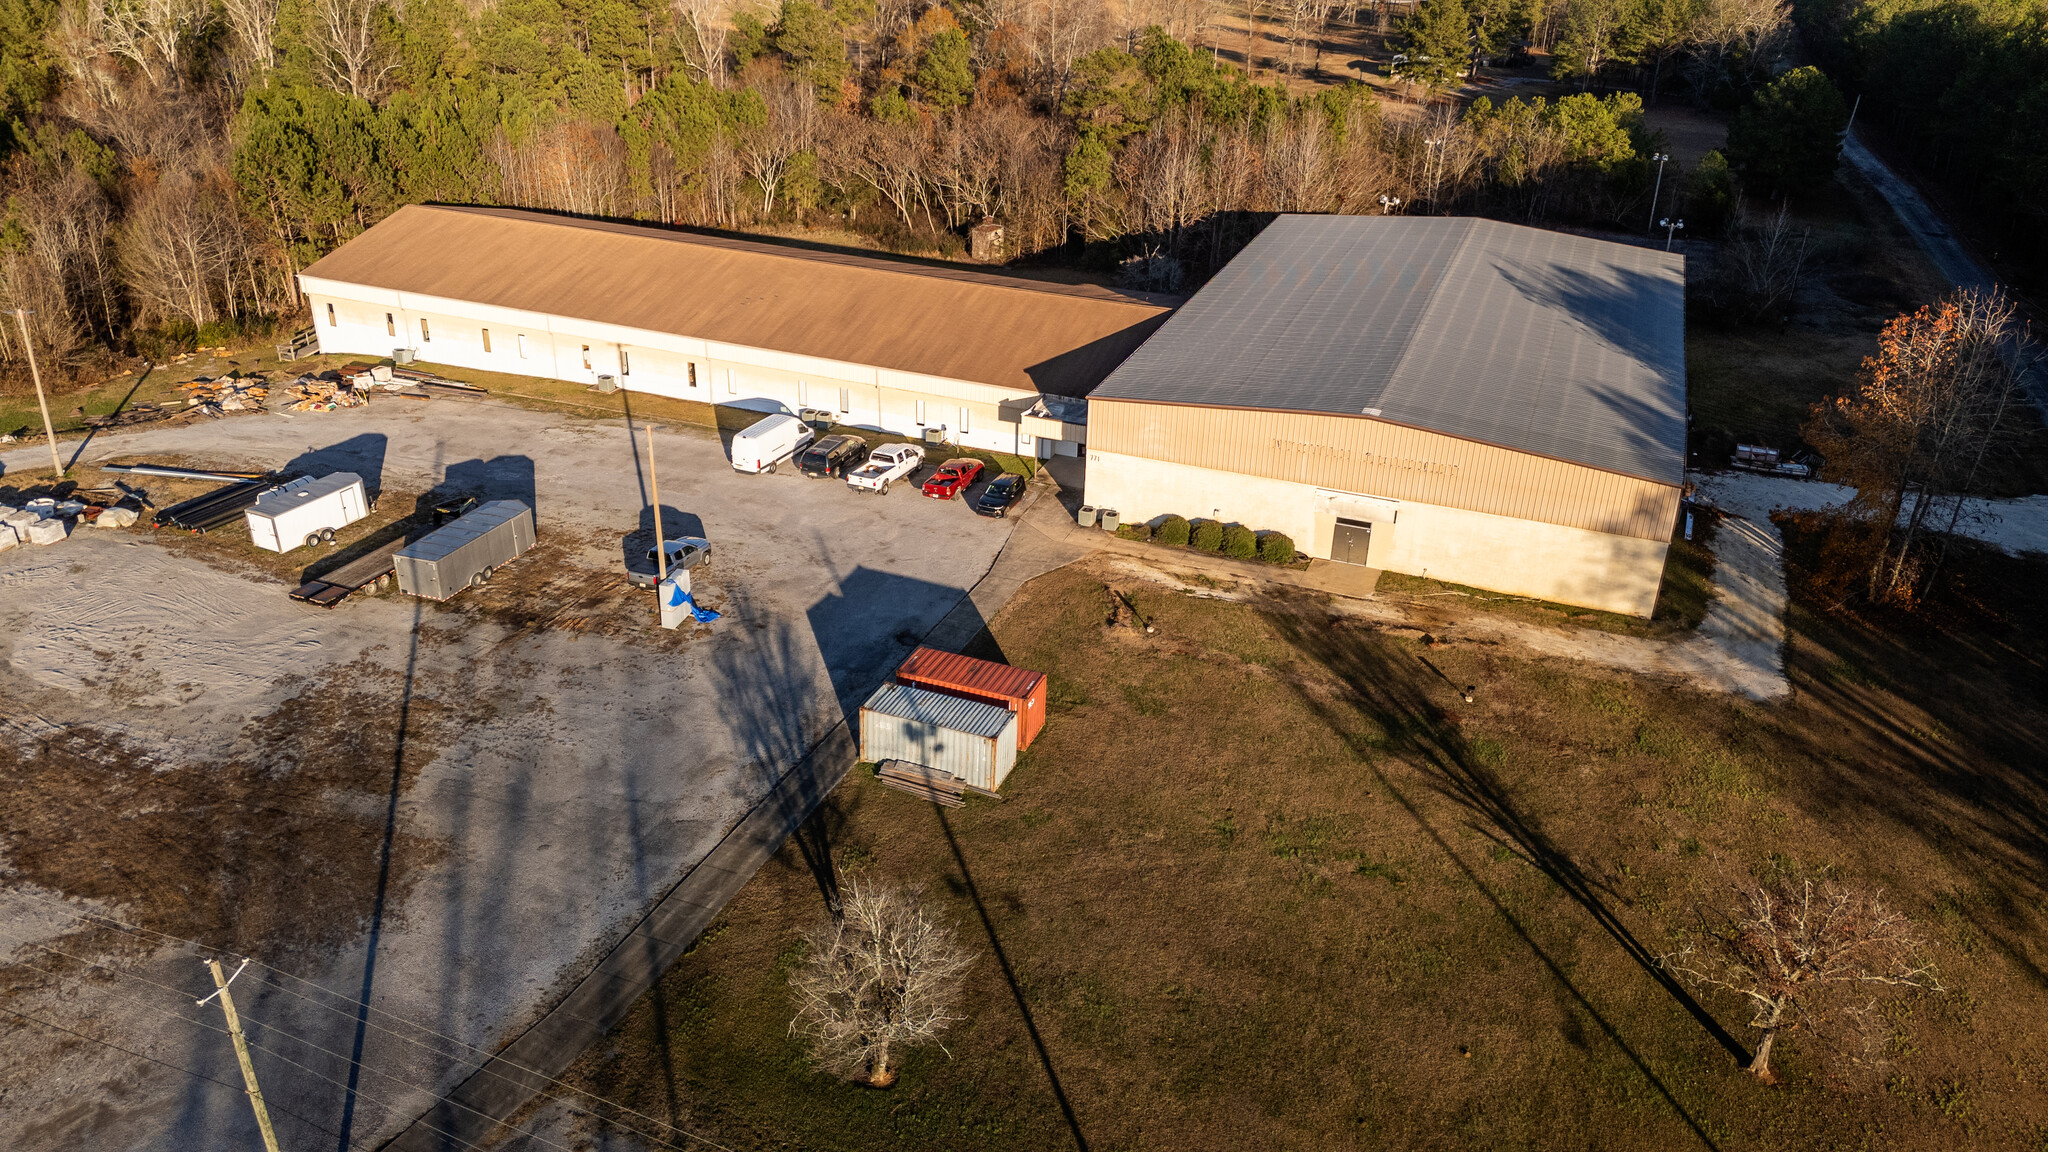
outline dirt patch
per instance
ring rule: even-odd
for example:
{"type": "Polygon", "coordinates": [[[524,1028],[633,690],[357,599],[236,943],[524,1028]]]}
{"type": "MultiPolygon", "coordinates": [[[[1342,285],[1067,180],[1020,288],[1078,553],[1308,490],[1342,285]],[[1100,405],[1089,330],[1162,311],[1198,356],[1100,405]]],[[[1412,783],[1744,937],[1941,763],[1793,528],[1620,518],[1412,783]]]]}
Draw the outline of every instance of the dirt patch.
{"type": "MultiPolygon", "coordinates": [[[[377,894],[389,810],[464,718],[438,700],[408,692],[403,674],[360,661],[307,681],[277,708],[247,723],[243,752],[220,761],[167,761],[118,736],[86,725],[0,740],[0,790],[10,799],[0,812],[0,853],[8,880],[119,908],[123,917],[157,931],[285,964],[346,941],[363,930],[377,894]]],[[[415,871],[436,861],[443,850],[398,828],[394,833],[387,905],[401,902],[415,871]]]]}

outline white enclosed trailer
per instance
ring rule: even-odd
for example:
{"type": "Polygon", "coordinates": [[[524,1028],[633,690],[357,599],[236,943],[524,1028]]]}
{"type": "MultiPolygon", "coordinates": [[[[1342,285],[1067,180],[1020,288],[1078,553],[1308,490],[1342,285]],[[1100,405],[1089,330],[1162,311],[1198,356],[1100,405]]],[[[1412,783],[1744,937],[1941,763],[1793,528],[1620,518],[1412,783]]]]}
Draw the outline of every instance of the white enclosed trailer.
{"type": "Polygon", "coordinates": [[[370,510],[364,483],[358,474],[343,472],[316,479],[298,479],[264,493],[245,513],[252,541],[259,547],[282,553],[302,545],[331,542],[335,530],[365,518],[370,510]]]}

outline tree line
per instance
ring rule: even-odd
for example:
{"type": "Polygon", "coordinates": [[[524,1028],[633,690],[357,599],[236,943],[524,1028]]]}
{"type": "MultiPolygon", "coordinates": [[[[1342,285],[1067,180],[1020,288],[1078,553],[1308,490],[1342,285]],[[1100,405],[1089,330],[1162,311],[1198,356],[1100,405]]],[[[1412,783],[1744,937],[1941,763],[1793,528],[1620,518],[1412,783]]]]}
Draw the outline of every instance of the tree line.
{"type": "Polygon", "coordinates": [[[2017,265],[2038,267],[2048,251],[2048,106],[2048,9],[2037,3],[2007,3],[2002,0],[1798,0],[1798,18],[1828,68],[1847,90],[1862,97],[1858,122],[1886,126],[1924,171],[1989,223],[2017,265]]]}
{"type": "MultiPolygon", "coordinates": [[[[986,217],[1004,222],[1012,258],[1070,245],[1155,287],[1181,286],[1214,270],[1273,212],[1484,212],[1524,222],[1638,223],[1658,179],[1641,96],[1631,91],[1429,108],[1420,116],[1390,117],[1363,84],[1292,88],[1193,45],[1221,9],[1208,0],[780,0],[508,0],[485,7],[435,0],[0,0],[0,198],[0,300],[33,310],[33,336],[48,362],[90,375],[114,356],[206,342],[297,315],[296,272],[407,202],[478,202],[726,229],[830,222],[900,250],[958,252],[965,228],[986,217]]],[[[1729,51],[1726,32],[1700,33],[1660,59],[1678,75],[1709,59],[1722,81],[1773,56],[1785,14],[1761,0],[1697,0],[1724,27],[1768,27],[1729,51]]],[[[1261,10],[1309,41],[1320,37],[1333,5],[1293,16],[1269,3],[1261,10]]],[[[1493,28],[1480,0],[1428,0],[1411,24],[1450,12],[1493,28]]],[[[1706,165],[1703,204],[1732,195],[1732,177],[1706,165]]],[[[1539,17],[1569,31],[1572,0],[1558,0],[1539,17]]],[[[13,333],[0,334],[0,363],[21,355],[13,333]]],[[[1608,62],[1644,57],[1602,48],[1608,62]]]]}

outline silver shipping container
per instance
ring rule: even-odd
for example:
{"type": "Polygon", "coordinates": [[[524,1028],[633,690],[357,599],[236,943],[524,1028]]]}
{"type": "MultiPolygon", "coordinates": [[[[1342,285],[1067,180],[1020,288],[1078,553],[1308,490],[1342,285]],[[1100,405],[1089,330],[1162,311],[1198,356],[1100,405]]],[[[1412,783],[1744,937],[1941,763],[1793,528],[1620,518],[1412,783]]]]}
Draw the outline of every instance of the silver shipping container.
{"type": "Polygon", "coordinates": [[[995,791],[1015,765],[1017,732],[1015,713],[1006,708],[891,682],[877,689],[862,707],[860,717],[861,757],[871,763],[897,759],[954,775],[973,787],[995,791]]]}
{"type": "Polygon", "coordinates": [[[504,500],[485,503],[447,525],[405,546],[393,556],[399,590],[405,593],[434,600],[446,600],[464,588],[482,582],[490,571],[531,549],[536,541],[533,512],[521,501],[504,500]]]}

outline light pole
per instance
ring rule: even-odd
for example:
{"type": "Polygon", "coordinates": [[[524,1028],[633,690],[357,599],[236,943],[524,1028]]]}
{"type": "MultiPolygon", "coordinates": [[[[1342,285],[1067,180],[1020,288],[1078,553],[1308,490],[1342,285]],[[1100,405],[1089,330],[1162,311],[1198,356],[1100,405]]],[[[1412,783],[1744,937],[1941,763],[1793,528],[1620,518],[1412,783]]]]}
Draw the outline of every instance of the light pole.
{"type": "Polygon", "coordinates": [[[17,322],[27,356],[50,451],[54,477],[61,480],[65,472],[58,450],[30,334],[26,322],[27,310],[17,308],[12,310],[17,322]]]}
{"type": "MultiPolygon", "coordinates": [[[[1665,165],[1671,159],[1666,153],[1654,153],[1650,159],[1657,163],[1657,172],[1656,181],[1653,187],[1653,195],[1649,213],[1649,220],[1654,221],[1656,217],[1656,206],[1661,190],[1661,180],[1665,165]]],[[[1646,221],[1646,233],[1652,226],[1646,221]]]]}
{"type": "Polygon", "coordinates": [[[1667,228],[1667,242],[1665,250],[1670,252],[1675,231],[1683,229],[1685,225],[1683,219],[1675,219],[1668,218],[1657,221],[1659,225],[1667,228]]]}
{"type": "Polygon", "coordinates": [[[1430,176],[1430,201],[1432,205],[1432,211],[1441,211],[1437,206],[1438,185],[1440,173],[1441,149],[1447,138],[1439,137],[1424,140],[1428,149],[1430,176]]]}
{"type": "Polygon", "coordinates": [[[1399,198],[1394,198],[1383,194],[1378,197],[1378,201],[1383,210],[1383,215],[1391,214],[1392,209],[1399,206],[1402,202],[1399,198]]]}

